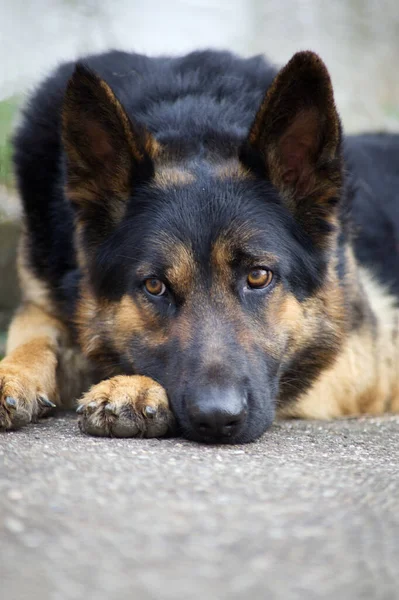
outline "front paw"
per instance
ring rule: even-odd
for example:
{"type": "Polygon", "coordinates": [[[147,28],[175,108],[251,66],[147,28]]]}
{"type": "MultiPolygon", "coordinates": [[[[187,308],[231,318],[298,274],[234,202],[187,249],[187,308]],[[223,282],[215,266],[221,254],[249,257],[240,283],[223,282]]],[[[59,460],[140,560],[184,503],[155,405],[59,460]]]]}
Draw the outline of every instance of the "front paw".
{"type": "Polygon", "coordinates": [[[125,437],[160,437],[172,432],[175,426],[175,420],[170,410],[167,396],[164,388],[150,378],[142,376],[117,376],[110,379],[105,380],[94,386],[81,398],[77,411],[79,415],[79,426],[82,432],[96,436],[125,437]]]}
{"type": "Polygon", "coordinates": [[[8,365],[5,362],[0,365],[0,430],[5,430],[18,429],[48,414],[50,410],[57,406],[49,400],[41,385],[40,380],[28,370],[26,372],[21,368],[8,365]]]}

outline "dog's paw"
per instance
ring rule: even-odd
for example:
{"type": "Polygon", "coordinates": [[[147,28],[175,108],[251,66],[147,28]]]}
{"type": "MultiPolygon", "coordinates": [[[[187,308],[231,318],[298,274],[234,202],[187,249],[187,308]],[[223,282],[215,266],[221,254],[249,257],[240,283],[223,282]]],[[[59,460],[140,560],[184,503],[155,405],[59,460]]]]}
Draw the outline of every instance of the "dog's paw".
{"type": "Polygon", "coordinates": [[[79,426],[82,432],[96,436],[127,437],[161,437],[173,431],[175,421],[172,413],[169,408],[168,398],[163,387],[150,378],[142,376],[115,376],[94,386],[80,399],[77,411],[79,415],[79,426]]]}
{"type": "Polygon", "coordinates": [[[32,422],[36,421],[39,417],[45,416],[57,406],[50,401],[40,385],[40,379],[33,376],[29,373],[27,374],[15,367],[1,363],[0,366],[0,430],[18,429],[32,422]]]}

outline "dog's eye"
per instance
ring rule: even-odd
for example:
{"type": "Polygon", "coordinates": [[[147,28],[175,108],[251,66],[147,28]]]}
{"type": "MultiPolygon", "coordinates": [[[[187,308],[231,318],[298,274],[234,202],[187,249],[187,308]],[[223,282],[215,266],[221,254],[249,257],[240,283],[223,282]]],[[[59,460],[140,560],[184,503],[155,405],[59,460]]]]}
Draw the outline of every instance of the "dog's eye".
{"type": "Polygon", "coordinates": [[[148,293],[154,296],[161,296],[165,294],[166,292],[166,287],[164,283],[160,280],[155,278],[149,278],[144,281],[144,285],[148,293]]]}
{"type": "Polygon", "coordinates": [[[247,277],[247,281],[248,287],[256,289],[264,288],[268,286],[271,282],[273,277],[273,273],[267,269],[256,268],[256,269],[251,270],[247,277]]]}

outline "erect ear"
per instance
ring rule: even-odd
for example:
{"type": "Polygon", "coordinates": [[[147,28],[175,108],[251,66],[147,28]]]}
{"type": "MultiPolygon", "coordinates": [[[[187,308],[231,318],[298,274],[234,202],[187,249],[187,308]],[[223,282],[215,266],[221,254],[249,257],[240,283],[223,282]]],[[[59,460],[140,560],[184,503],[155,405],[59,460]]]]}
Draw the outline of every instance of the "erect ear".
{"type": "Polygon", "coordinates": [[[334,101],[332,85],[327,69],[321,59],[314,52],[298,52],[278,74],[267,92],[250,129],[249,136],[241,151],[241,159],[248,167],[257,169],[273,183],[285,200],[289,208],[316,242],[323,244],[326,232],[330,231],[335,219],[335,208],[341,192],[342,170],[340,149],[341,143],[341,125],[334,101]]]}
{"type": "Polygon", "coordinates": [[[67,173],[66,192],[72,203],[76,206],[78,219],[81,224],[87,224],[92,230],[92,241],[97,241],[103,238],[123,216],[128,198],[137,184],[152,177],[154,169],[152,160],[157,151],[157,143],[150,133],[131,121],[117,98],[107,83],[90,70],[81,64],[77,64],[74,72],[68,83],[64,99],[62,114],[62,135],[66,158],[67,173]]]}

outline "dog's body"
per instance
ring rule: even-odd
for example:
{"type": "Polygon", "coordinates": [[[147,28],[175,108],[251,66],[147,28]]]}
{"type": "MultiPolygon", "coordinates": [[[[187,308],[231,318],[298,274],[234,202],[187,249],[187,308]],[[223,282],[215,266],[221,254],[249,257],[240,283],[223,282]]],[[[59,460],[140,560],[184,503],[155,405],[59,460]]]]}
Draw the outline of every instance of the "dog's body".
{"type": "Polygon", "coordinates": [[[51,403],[69,405],[92,383],[97,384],[80,399],[81,430],[97,435],[160,436],[179,428],[188,437],[204,441],[245,442],[256,438],[271,424],[274,415],[321,418],[399,410],[399,347],[398,334],[399,138],[386,135],[354,136],[343,141],[327,69],[314,53],[299,53],[278,75],[261,57],[243,60],[227,53],[204,52],[173,59],[152,59],[137,55],[114,52],[84,60],[88,68],[67,63],[42,85],[29,104],[15,140],[15,165],[24,208],[24,230],[18,259],[23,302],[10,328],[7,356],[0,366],[0,425],[5,429],[25,425],[51,408],[51,403]]]}

